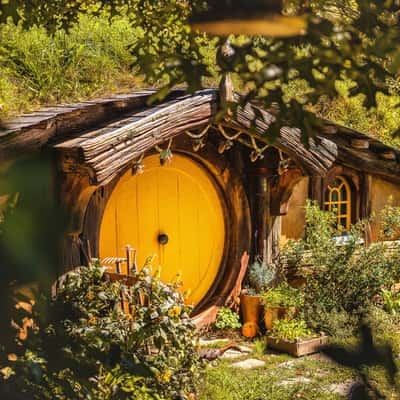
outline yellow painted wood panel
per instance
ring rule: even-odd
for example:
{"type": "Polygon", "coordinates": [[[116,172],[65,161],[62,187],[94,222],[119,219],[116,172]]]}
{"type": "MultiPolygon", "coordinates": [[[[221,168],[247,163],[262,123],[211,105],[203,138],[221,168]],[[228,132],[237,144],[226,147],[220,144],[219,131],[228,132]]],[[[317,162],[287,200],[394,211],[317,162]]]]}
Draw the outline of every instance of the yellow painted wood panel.
{"type": "Polygon", "coordinates": [[[148,255],[156,254],[155,266],[161,265],[161,277],[166,281],[172,281],[179,272],[183,281],[182,291],[192,290],[188,302],[196,304],[203,298],[215,280],[223,257],[225,238],[225,228],[223,207],[218,191],[210,177],[202,167],[190,159],[180,155],[175,155],[171,164],[161,167],[158,156],[147,157],[144,161],[144,174],[132,176],[130,172],[124,175],[116,186],[106,207],[100,231],[100,258],[118,255],[124,256],[125,246],[128,244],[138,249],[138,262],[141,266],[148,255]],[[157,239],[160,233],[168,234],[169,242],[165,245],[159,244],[157,239]]]}

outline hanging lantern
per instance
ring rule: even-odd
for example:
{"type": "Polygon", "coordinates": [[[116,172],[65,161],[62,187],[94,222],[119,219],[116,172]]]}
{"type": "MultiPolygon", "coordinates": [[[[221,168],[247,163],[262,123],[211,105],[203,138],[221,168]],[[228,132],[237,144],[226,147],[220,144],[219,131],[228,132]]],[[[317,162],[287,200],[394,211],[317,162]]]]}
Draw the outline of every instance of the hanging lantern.
{"type": "Polygon", "coordinates": [[[208,0],[205,2],[208,7],[205,9],[195,10],[191,22],[192,29],[216,35],[225,36],[232,34],[240,35],[276,37],[287,37],[299,35],[304,33],[306,29],[306,24],[304,16],[288,16],[282,15],[282,0],[208,0]]]}

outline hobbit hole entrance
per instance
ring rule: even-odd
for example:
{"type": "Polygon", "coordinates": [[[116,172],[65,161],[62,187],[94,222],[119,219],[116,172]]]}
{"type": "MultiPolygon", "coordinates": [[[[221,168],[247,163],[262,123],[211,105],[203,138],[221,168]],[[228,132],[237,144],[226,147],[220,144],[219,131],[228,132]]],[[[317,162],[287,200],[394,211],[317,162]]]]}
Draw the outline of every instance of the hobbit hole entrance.
{"type": "Polygon", "coordinates": [[[161,266],[161,278],[167,281],[173,281],[179,273],[183,282],[182,291],[190,290],[188,302],[197,305],[206,295],[216,280],[223,259],[226,232],[225,213],[225,204],[213,179],[203,167],[188,157],[178,154],[174,154],[172,162],[161,167],[158,154],[143,159],[144,168],[143,173],[134,175],[129,170],[117,183],[106,206],[100,228],[99,252],[101,259],[112,256],[124,257],[126,244],[130,245],[138,250],[138,265],[141,266],[149,255],[156,254],[155,266],[161,266]]]}

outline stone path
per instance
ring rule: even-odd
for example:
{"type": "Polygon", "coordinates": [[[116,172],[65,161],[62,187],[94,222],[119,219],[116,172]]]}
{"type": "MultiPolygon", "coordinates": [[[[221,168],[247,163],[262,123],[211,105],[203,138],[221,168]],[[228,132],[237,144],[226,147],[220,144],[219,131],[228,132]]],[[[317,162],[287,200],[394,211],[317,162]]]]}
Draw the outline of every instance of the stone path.
{"type": "Polygon", "coordinates": [[[238,362],[234,363],[231,366],[236,368],[247,369],[257,368],[262,367],[266,365],[265,361],[260,360],[251,358],[238,362]]]}
{"type": "MultiPolygon", "coordinates": [[[[288,377],[276,383],[282,387],[299,384],[312,385],[318,383],[318,378],[328,377],[331,373],[329,368],[324,367],[312,369],[312,376],[309,370],[302,371],[302,364],[304,360],[314,360],[323,363],[329,363],[332,361],[323,354],[316,354],[301,358],[293,358],[274,365],[271,367],[281,369],[287,371],[286,375],[288,377]],[[296,376],[290,376],[291,374],[296,376]]],[[[230,349],[226,351],[222,358],[229,362],[232,368],[245,369],[252,369],[267,367],[267,361],[258,358],[267,358],[264,356],[257,358],[257,354],[253,352],[252,344],[245,343],[247,345],[237,344],[241,351],[234,349],[230,349]]],[[[356,383],[353,379],[349,379],[343,382],[328,384],[322,389],[328,393],[334,393],[344,398],[348,398],[349,394],[356,383]]],[[[218,339],[204,339],[200,340],[200,346],[214,348],[220,343],[222,348],[226,342],[226,344],[236,341],[226,338],[218,339]]],[[[267,357],[273,359],[282,355],[276,353],[270,353],[267,357]]],[[[218,367],[218,360],[215,365],[213,361],[213,367],[218,367]]],[[[266,369],[261,371],[268,371],[266,369]]]]}
{"type": "Polygon", "coordinates": [[[252,349],[246,346],[241,345],[237,347],[239,347],[240,351],[235,349],[230,349],[226,351],[222,357],[222,358],[231,359],[239,358],[249,354],[252,353],[252,349]]]}

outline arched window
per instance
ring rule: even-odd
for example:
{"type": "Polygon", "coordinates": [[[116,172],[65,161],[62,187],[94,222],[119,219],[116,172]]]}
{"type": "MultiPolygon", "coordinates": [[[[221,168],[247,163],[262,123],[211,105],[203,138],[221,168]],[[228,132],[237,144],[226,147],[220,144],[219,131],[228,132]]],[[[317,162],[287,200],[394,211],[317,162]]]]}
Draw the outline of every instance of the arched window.
{"type": "Polygon", "coordinates": [[[325,194],[325,199],[324,204],[326,209],[335,213],[337,218],[337,225],[342,227],[343,229],[347,231],[350,229],[351,221],[351,189],[349,184],[346,179],[338,175],[335,180],[327,187],[325,194]]]}

